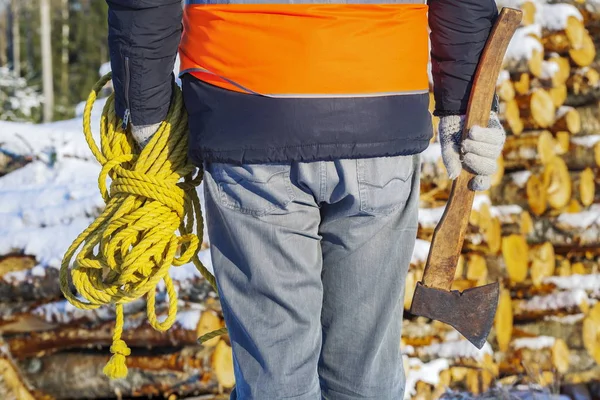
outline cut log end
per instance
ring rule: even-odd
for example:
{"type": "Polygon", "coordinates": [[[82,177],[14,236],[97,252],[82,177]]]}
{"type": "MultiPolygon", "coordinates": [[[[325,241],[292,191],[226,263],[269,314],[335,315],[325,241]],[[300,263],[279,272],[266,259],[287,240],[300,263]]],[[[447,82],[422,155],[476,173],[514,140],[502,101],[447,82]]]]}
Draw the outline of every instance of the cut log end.
{"type": "Polygon", "coordinates": [[[509,347],[512,335],[513,327],[512,301],[509,289],[503,289],[500,294],[498,306],[495,318],[495,322],[494,326],[495,330],[495,335],[499,350],[503,352],[507,351],[509,347]]]}
{"type": "Polygon", "coordinates": [[[526,184],[526,193],[528,205],[532,213],[536,215],[542,215],[545,211],[547,207],[547,194],[543,180],[539,176],[535,175],[531,175],[526,184]]]}
{"type": "Polygon", "coordinates": [[[569,202],[571,198],[571,181],[569,171],[566,164],[562,158],[559,157],[555,157],[545,165],[543,176],[544,184],[546,188],[548,203],[553,209],[559,210],[565,207],[569,202]]]}
{"type": "Polygon", "coordinates": [[[507,272],[511,281],[516,283],[525,281],[527,277],[528,267],[528,258],[529,248],[524,236],[514,234],[504,237],[502,240],[502,253],[506,266],[507,272]]]}

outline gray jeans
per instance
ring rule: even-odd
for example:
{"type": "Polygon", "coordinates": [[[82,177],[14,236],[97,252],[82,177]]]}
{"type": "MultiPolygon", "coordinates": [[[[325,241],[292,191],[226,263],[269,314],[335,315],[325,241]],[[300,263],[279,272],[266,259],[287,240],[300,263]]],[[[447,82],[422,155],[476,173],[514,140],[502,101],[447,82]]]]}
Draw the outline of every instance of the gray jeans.
{"type": "Polygon", "coordinates": [[[404,380],[400,342],[405,280],[416,237],[419,194],[419,156],[405,156],[280,164],[249,164],[240,166],[206,162],[205,191],[207,227],[211,243],[211,254],[225,320],[232,344],[236,385],[230,399],[247,400],[340,400],[361,399],[398,400],[403,398],[404,380]]]}

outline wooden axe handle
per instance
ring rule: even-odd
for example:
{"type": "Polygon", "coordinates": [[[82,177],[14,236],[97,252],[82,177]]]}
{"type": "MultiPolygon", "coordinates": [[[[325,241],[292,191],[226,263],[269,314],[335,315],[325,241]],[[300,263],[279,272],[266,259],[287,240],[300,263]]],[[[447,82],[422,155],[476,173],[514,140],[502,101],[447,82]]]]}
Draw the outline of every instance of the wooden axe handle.
{"type": "MultiPolygon", "coordinates": [[[[449,291],[453,281],[458,260],[462,248],[475,193],[468,188],[468,183],[475,176],[464,169],[454,182],[445,211],[434,232],[430,250],[422,281],[425,286],[449,291]]],[[[466,120],[462,136],[464,140],[472,126],[487,126],[497,80],[506,50],[513,35],[520,23],[522,14],[520,10],[508,8],[503,8],[490,34],[479,61],[471,91],[466,116],[466,120]]]]}

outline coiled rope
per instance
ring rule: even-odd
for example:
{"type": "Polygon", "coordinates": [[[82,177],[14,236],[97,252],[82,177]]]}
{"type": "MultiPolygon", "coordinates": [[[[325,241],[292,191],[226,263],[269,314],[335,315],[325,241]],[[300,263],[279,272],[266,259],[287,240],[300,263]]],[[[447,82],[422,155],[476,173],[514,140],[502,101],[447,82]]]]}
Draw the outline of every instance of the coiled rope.
{"type": "MultiPolygon", "coordinates": [[[[96,83],[87,100],[83,116],[83,129],[88,146],[102,167],[98,180],[98,185],[106,206],[103,211],[86,230],[77,237],[65,254],[59,276],[62,293],[70,303],[81,309],[94,309],[107,304],[115,304],[116,320],[110,351],[113,355],[104,368],[104,373],[111,379],[127,377],[126,357],[132,352],[121,338],[124,322],[123,305],[146,295],[148,321],[158,332],[167,330],[175,323],[177,308],[177,295],[168,271],[171,266],[181,266],[191,261],[216,292],[216,280],[202,264],[197,256],[203,236],[203,222],[197,190],[204,172],[192,165],[187,158],[188,124],[181,91],[175,83],[172,103],[167,116],[146,146],[141,151],[135,141],[121,126],[121,120],[115,115],[114,94],[108,98],[101,115],[100,150],[94,140],[91,128],[91,110],[99,92],[112,76],[109,72],[96,83]],[[167,318],[159,322],[155,309],[156,285],[163,280],[168,298],[167,318]],[[111,181],[109,190],[106,181],[110,176],[111,181]],[[77,292],[71,290],[71,283],[77,292]]],[[[226,327],[203,335],[199,340],[200,343],[227,332],[226,327]]]]}

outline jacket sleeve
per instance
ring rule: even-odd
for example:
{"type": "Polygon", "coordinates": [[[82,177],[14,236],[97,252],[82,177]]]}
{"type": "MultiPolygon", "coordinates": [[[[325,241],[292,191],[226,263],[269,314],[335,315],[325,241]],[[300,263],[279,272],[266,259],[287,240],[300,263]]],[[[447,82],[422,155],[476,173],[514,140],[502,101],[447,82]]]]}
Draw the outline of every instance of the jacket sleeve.
{"type": "Polygon", "coordinates": [[[117,115],[126,123],[131,122],[136,125],[147,125],[160,122],[165,118],[169,108],[172,93],[173,69],[182,30],[182,0],[106,0],[108,4],[108,41],[115,94],[115,107],[117,115]]]}
{"type": "Polygon", "coordinates": [[[434,83],[435,108],[434,115],[439,116],[465,114],[475,71],[482,51],[498,13],[497,7],[494,0],[428,0],[431,49],[432,72],[434,83]]]}

